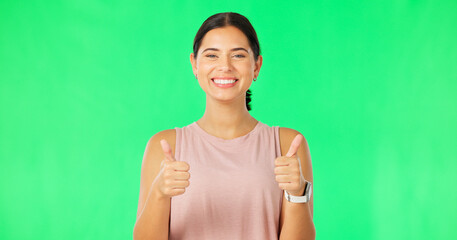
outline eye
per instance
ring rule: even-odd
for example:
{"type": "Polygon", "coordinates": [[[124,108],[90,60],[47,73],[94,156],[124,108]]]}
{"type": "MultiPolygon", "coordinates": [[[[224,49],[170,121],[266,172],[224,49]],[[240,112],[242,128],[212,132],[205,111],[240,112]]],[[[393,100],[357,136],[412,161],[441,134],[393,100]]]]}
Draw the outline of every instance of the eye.
{"type": "Polygon", "coordinates": [[[212,54],[208,54],[204,56],[211,58],[213,58],[217,56],[213,54],[212,54]]]}
{"type": "Polygon", "coordinates": [[[243,58],[246,57],[242,54],[238,54],[233,56],[235,56],[235,57],[239,58],[243,58]]]}

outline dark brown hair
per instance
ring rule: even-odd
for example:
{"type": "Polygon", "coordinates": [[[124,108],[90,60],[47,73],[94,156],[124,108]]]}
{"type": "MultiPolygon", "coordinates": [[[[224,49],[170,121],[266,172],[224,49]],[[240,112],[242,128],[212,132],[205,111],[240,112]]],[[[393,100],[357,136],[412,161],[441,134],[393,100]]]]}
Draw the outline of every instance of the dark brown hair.
{"type": "MultiPolygon", "coordinates": [[[[256,32],[251,24],[247,18],[240,14],[232,12],[224,12],[222,13],[218,13],[211,16],[205,20],[199,29],[194,39],[193,45],[193,49],[194,57],[196,60],[198,51],[200,47],[201,42],[206,33],[213,29],[218,28],[229,26],[233,26],[237,28],[243,32],[247,38],[249,42],[250,46],[254,53],[254,58],[256,62],[260,53],[260,48],[259,43],[256,32]]],[[[251,110],[250,101],[251,103],[251,91],[248,89],[246,93],[246,106],[248,110],[251,110]]]]}

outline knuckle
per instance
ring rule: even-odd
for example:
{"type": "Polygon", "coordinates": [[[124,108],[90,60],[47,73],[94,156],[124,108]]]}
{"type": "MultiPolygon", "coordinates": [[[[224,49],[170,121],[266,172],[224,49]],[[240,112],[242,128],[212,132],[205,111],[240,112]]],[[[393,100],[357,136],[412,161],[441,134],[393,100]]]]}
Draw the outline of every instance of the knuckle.
{"type": "Polygon", "coordinates": [[[188,166],[188,164],[186,162],[182,161],[178,161],[177,163],[176,161],[176,166],[185,170],[187,170],[188,166]]]}
{"type": "Polygon", "coordinates": [[[190,165],[186,162],[182,162],[184,163],[183,166],[185,166],[185,171],[188,171],[190,169],[190,165]]]}

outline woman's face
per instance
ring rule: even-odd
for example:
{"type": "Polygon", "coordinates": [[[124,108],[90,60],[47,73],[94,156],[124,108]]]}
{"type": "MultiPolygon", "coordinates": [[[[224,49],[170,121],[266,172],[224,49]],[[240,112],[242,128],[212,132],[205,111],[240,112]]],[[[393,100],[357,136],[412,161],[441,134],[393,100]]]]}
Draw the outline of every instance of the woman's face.
{"type": "Polygon", "coordinates": [[[231,25],[226,27],[213,29],[206,33],[201,44],[195,61],[193,52],[190,56],[194,74],[196,74],[200,85],[208,96],[222,101],[228,101],[237,99],[241,97],[245,98],[245,94],[252,82],[253,78],[257,78],[262,62],[262,56],[259,56],[257,62],[254,59],[254,53],[250,47],[248,39],[241,30],[231,25]]]}

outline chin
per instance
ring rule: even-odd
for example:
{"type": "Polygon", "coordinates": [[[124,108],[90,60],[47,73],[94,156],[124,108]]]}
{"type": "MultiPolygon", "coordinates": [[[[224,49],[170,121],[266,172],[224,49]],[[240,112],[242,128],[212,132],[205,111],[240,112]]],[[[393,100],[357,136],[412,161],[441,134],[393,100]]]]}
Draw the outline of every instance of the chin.
{"type": "MultiPolygon", "coordinates": [[[[226,103],[230,102],[234,102],[238,99],[242,98],[244,101],[245,97],[245,94],[237,94],[239,95],[233,94],[220,94],[212,95],[214,94],[209,94],[210,98],[216,101],[222,102],[226,102],[226,103]]],[[[208,93],[207,94],[208,96],[208,93]]]]}

